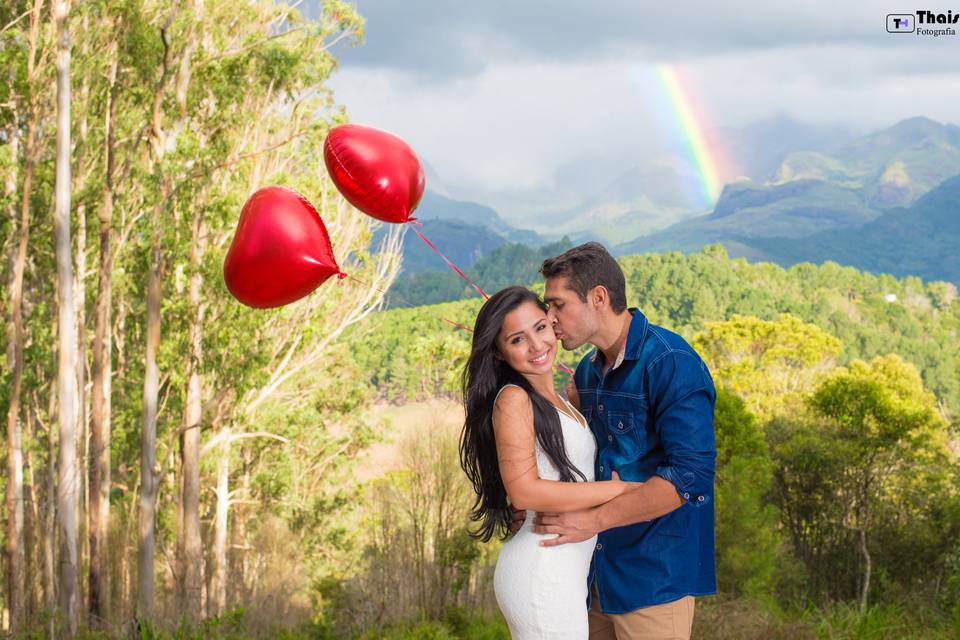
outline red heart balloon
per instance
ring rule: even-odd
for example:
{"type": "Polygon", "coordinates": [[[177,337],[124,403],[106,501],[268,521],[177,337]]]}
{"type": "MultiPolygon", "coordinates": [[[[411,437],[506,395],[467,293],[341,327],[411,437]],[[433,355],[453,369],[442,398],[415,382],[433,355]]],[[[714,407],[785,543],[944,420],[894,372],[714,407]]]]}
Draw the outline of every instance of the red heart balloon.
{"type": "Polygon", "coordinates": [[[273,186],[263,188],[252,194],[243,207],[237,229],[224,262],[224,279],[231,294],[244,304],[257,308],[269,308],[287,304],[306,296],[331,276],[340,273],[324,223],[311,203],[294,191],[282,187],[273,186]]]}
{"type": "Polygon", "coordinates": [[[324,160],[332,180],[343,196],[358,209],[373,217],[387,222],[398,223],[407,222],[420,201],[424,191],[425,181],[422,165],[415,152],[405,141],[390,133],[370,127],[354,124],[345,124],[332,128],[324,143],[324,160]]]}

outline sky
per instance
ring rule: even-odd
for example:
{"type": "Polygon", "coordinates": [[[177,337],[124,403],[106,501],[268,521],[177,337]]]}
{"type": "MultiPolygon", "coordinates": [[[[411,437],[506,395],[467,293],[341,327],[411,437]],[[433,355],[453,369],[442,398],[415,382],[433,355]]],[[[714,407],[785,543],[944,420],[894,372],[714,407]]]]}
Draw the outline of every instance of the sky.
{"type": "MultiPolygon", "coordinates": [[[[952,27],[959,35],[938,37],[886,33],[886,13],[915,13],[914,3],[888,4],[874,0],[763,2],[756,0],[672,3],[552,0],[457,2],[434,0],[356,0],[355,5],[366,21],[364,43],[353,46],[338,43],[332,51],[340,63],[329,84],[353,121],[389,130],[407,140],[429,166],[428,186],[452,197],[490,205],[511,222],[569,208],[598,192],[629,167],[653,164],[683,143],[677,115],[656,70],[666,68],[681,78],[691,115],[702,129],[743,126],[771,117],[788,116],[805,123],[842,126],[862,134],[919,114],[944,123],[960,124],[960,22],[952,27]]],[[[935,12],[960,11],[960,4],[932,2],[921,8],[935,12]]]]}

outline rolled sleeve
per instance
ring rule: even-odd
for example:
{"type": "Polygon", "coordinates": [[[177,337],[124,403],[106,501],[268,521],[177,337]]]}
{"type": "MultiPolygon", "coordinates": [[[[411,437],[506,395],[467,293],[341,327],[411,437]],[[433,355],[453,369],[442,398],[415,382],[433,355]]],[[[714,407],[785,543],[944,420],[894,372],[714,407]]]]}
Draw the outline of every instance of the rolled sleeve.
{"type": "Polygon", "coordinates": [[[674,350],[650,364],[650,380],[654,383],[650,391],[654,404],[655,426],[664,450],[664,460],[654,473],[672,483],[683,500],[696,507],[708,504],[713,497],[716,453],[714,430],[714,411],[716,396],[714,385],[705,364],[694,354],[674,350]]]}

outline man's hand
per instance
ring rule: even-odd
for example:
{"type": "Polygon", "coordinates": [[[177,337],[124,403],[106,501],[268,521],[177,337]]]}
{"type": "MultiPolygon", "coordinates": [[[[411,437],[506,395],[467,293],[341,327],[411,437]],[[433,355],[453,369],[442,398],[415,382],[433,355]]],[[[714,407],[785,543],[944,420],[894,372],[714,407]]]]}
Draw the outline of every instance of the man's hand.
{"type": "MultiPolygon", "coordinates": [[[[585,541],[602,531],[599,522],[599,506],[588,509],[563,513],[537,513],[534,519],[534,532],[544,534],[559,534],[558,538],[545,540],[540,542],[541,546],[548,547],[568,543],[585,541]]],[[[614,470],[611,474],[613,480],[620,480],[618,473],[614,470]]]]}
{"type": "Polygon", "coordinates": [[[544,534],[559,534],[558,538],[541,541],[541,545],[546,547],[587,540],[599,532],[597,512],[598,507],[579,511],[563,513],[537,513],[534,522],[533,532],[544,534]]]}
{"type": "Polygon", "coordinates": [[[510,531],[512,535],[517,533],[524,523],[526,515],[526,510],[517,509],[510,505],[511,514],[510,531]]]}

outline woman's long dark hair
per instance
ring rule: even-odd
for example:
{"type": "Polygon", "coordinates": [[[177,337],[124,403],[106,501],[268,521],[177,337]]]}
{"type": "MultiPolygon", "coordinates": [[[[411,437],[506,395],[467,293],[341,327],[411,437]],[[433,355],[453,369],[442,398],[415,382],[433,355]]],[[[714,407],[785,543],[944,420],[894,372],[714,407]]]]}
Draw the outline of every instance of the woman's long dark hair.
{"type": "Polygon", "coordinates": [[[526,378],[498,357],[497,339],[506,315],[524,303],[534,303],[546,313],[547,307],[534,292],[520,286],[512,286],[498,292],[486,301],[478,314],[474,329],[471,352],[463,374],[463,399],[466,417],[460,443],[461,466],[470,480],[477,496],[471,512],[471,519],[479,523],[479,528],[470,534],[487,542],[497,533],[502,539],[509,532],[510,512],[506,490],[500,474],[492,420],[494,404],[498,392],[506,384],[515,384],[526,391],[533,405],[534,426],[537,442],[558,470],[562,481],[575,481],[575,475],[586,481],[584,474],[571,463],[566,453],[558,414],[554,405],[535,390],[526,378]]]}

